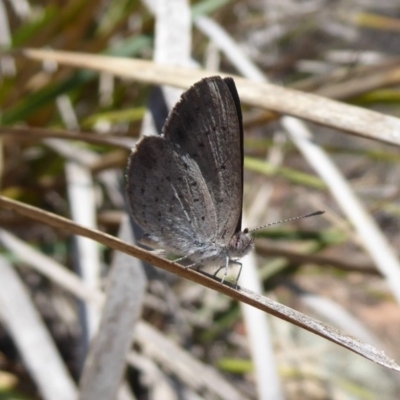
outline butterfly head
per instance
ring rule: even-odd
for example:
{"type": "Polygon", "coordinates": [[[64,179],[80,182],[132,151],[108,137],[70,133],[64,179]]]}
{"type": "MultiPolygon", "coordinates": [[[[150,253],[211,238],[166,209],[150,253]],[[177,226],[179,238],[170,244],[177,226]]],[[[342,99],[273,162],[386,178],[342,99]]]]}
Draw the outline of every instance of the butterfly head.
{"type": "Polygon", "coordinates": [[[238,259],[244,256],[252,250],[254,246],[254,238],[249,236],[249,231],[247,228],[242,231],[236,232],[232,237],[229,243],[229,259],[238,259]]]}

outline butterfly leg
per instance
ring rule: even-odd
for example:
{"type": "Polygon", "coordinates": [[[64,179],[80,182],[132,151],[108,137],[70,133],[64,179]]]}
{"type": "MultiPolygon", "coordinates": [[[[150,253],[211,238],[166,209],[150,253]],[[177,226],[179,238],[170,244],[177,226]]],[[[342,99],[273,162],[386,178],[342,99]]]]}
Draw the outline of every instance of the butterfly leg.
{"type": "Polygon", "coordinates": [[[187,256],[183,256],[172,261],[176,262],[174,263],[179,263],[179,262],[189,258],[189,256],[185,255],[187,256]]]}
{"type": "MultiPolygon", "coordinates": [[[[190,260],[190,258],[196,253],[191,253],[174,260],[175,263],[178,263],[185,260],[190,260]]],[[[191,264],[185,265],[181,265],[186,269],[191,269],[197,266],[198,268],[196,268],[197,270],[201,265],[201,261],[198,261],[191,264]]]]}
{"type": "Polygon", "coordinates": [[[197,262],[184,266],[186,270],[187,269],[192,269],[196,267],[197,267],[196,270],[200,269],[198,268],[201,267],[201,262],[197,262]]]}
{"type": "Polygon", "coordinates": [[[227,276],[229,264],[230,261],[228,255],[226,258],[226,262],[225,266],[220,267],[218,271],[217,272],[223,268],[224,268],[224,273],[222,279],[220,283],[222,285],[224,282],[227,276]]]}
{"type": "Polygon", "coordinates": [[[219,272],[223,269],[225,269],[223,277],[220,283],[222,285],[227,275],[227,269],[226,265],[224,266],[219,267],[213,275],[215,278],[219,272]]]}
{"type": "Polygon", "coordinates": [[[226,266],[222,266],[220,267],[219,267],[213,275],[215,277],[217,277],[218,273],[223,269],[225,269],[223,277],[220,282],[221,286],[222,285],[227,275],[227,270],[226,266]]]}
{"type": "Polygon", "coordinates": [[[225,266],[223,266],[219,267],[215,273],[213,274],[214,278],[224,267],[224,274],[222,279],[220,283],[223,284],[224,280],[225,281],[227,274],[229,265],[232,264],[240,265],[239,270],[235,283],[235,288],[239,287],[238,286],[238,281],[240,277],[242,269],[242,263],[239,262],[234,260],[230,260],[227,256],[227,261],[225,266]]]}
{"type": "Polygon", "coordinates": [[[234,264],[239,265],[239,271],[236,278],[235,286],[236,290],[238,286],[238,282],[241,274],[242,268],[243,265],[240,262],[231,260],[231,263],[234,264]]]}

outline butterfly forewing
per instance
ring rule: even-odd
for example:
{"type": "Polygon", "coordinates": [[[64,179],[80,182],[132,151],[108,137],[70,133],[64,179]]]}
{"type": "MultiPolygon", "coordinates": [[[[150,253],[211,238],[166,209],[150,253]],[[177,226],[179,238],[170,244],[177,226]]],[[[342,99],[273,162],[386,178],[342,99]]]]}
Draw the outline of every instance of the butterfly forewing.
{"type": "Polygon", "coordinates": [[[243,174],[242,125],[239,100],[233,80],[228,78],[225,80],[219,77],[209,77],[197,83],[182,95],[181,101],[174,107],[164,127],[165,139],[178,148],[181,155],[185,155],[196,162],[209,190],[216,211],[217,221],[217,230],[213,232],[214,226],[210,225],[210,233],[220,242],[227,243],[235,232],[240,229],[243,191],[243,174]]]}

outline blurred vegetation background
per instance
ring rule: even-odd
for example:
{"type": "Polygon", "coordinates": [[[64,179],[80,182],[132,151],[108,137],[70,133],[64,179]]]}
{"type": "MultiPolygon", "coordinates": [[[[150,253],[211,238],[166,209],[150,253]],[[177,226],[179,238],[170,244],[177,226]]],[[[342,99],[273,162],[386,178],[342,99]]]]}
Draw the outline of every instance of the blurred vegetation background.
{"type": "MultiPolygon", "coordinates": [[[[108,74],[63,66],[51,61],[41,62],[18,55],[19,48],[40,48],[153,60],[158,20],[150,1],[120,0],[95,2],[84,0],[52,1],[0,0],[0,156],[0,194],[72,219],[79,211],[101,230],[116,236],[125,211],[123,173],[129,151],[139,137],[148,106],[159,94],[154,87],[108,74]],[[61,134],[86,133],[72,139],[59,139],[61,134]],[[73,195],[81,187],[91,187],[83,197],[73,195]],[[83,165],[83,171],[73,169],[75,163],[83,165]]],[[[384,350],[391,357],[400,361],[400,310],[390,287],[361,244],[359,238],[316,173],[284,133],[277,114],[243,105],[245,136],[245,211],[249,228],[324,208],[325,216],[291,222],[267,229],[255,243],[263,293],[278,301],[337,327],[384,350]]],[[[345,0],[203,0],[186,4],[194,25],[190,39],[192,60],[203,68],[239,75],[233,64],[195,22],[206,16],[229,35],[237,47],[275,84],[331,98],[388,115],[400,116],[399,64],[400,34],[400,4],[396,0],[345,0]]],[[[104,290],[114,255],[109,249],[97,246],[94,262],[88,253],[83,254],[70,234],[0,208],[0,289],[4,298],[0,302],[0,399],[49,399],[33,376],[32,367],[17,338],[23,327],[11,323],[19,314],[17,293],[1,271],[12,268],[14,275],[56,346],[73,386],[79,382],[94,322],[81,301],[55,279],[37,269],[45,263],[40,254],[79,275],[83,264],[96,265],[87,285],[104,290]],[[12,247],[11,241],[17,238],[36,253],[32,256],[27,247],[12,247]],[[8,313],[6,296],[12,302],[8,313]]],[[[192,357],[215,372],[237,390],[237,398],[261,399],[248,342],[248,331],[238,304],[226,296],[146,266],[147,285],[140,317],[192,357]]],[[[400,397],[400,376],[277,318],[268,319],[283,398],[292,399],[395,399],[400,397]]],[[[378,140],[366,139],[309,123],[317,144],[324,148],[379,226],[398,257],[400,246],[400,154],[397,146],[378,140]]],[[[142,340],[133,344],[136,360],[130,363],[118,398],[156,399],[171,398],[221,398],[212,388],[219,385],[217,378],[209,377],[210,387],[192,386],[175,364],[160,360],[142,340]]],[[[173,353],[183,369],[191,369],[173,353]]]]}

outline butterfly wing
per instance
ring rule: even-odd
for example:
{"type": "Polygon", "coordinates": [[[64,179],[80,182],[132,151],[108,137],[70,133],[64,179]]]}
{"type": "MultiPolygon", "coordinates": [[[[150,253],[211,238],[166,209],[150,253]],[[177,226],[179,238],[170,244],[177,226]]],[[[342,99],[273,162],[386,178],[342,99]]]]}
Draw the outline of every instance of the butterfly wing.
{"type": "Polygon", "coordinates": [[[150,136],[142,139],[133,151],[128,160],[126,187],[128,200],[133,217],[146,233],[146,242],[151,243],[153,247],[160,247],[171,252],[184,255],[194,251],[203,244],[211,241],[217,229],[217,219],[212,199],[206,183],[196,162],[174,145],[161,136],[150,136]]]}
{"type": "Polygon", "coordinates": [[[243,196],[243,139],[242,118],[239,99],[234,82],[231,78],[223,79],[217,76],[204,79],[197,83],[182,95],[180,102],[175,106],[168,118],[163,130],[166,141],[178,147],[181,154],[195,161],[206,183],[214,205],[217,221],[217,230],[213,232],[216,238],[222,243],[227,243],[235,232],[241,229],[242,200],[243,196]]]}

